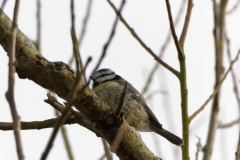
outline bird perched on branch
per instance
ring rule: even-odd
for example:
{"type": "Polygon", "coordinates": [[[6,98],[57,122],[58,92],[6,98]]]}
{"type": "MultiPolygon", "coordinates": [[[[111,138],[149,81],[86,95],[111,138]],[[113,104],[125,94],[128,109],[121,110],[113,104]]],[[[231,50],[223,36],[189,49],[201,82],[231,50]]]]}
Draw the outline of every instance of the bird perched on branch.
{"type": "MultiPolygon", "coordinates": [[[[183,140],[169,131],[165,130],[159,122],[154,114],[151,110],[147,105],[143,97],[131,84],[127,82],[127,88],[124,101],[122,110],[125,118],[128,123],[138,131],[147,132],[155,132],[162,136],[175,145],[180,146],[184,144],[183,140]]],[[[111,70],[109,69],[100,69],[93,74],[93,75],[89,77],[93,80],[93,84],[92,89],[101,100],[110,107],[117,109],[123,89],[126,80],[121,77],[111,70]]]]}

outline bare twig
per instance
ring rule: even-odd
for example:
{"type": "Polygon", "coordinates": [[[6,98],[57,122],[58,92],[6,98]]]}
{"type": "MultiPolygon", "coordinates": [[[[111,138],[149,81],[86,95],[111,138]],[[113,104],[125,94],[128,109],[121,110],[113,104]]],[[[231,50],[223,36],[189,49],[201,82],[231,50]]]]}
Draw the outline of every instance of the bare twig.
{"type": "MultiPolygon", "coordinates": [[[[238,85],[235,74],[234,70],[232,68],[231,72],[232,74],[232,78],[234,87],[234,91],[238,104],[239,112],[240,114],[240,97],[239,92],[238,85]]],[[[227,51],[229,61],[231,62],[231,54],[230,45],[230,41],[227,35],[226,31],[225,30],[226,35],[227,51]]],[[[240,160],[240,149],[239,151],[240,147],[240,134],[239,132],[238,143],[237,150],[235,154],[236,154],[236,160],[240,160]]]]}
{"type": "Polygon", "coordinates": [[[2,2],[1,9],[3,10],[5,5],[6,5],[7,0],[3,0],[2,2]]]}
{"type": "MultiPolygon", "coordinates": [[[[54,124],[60,119],[58,118],[53,118],[51,119],[44,120],[42,121],[38,121],[24,122],[20,122],[21,124],[21,130],[39,130],[48,128],[52,128],[56,125],[54,124]]],[[[12,131],[13,129],[13,123],[9,122],[0,122],[0,130],[5,131],[12,131]]],[[[75,117],[68,117],[70,118],[66,121],[65,121],[63,125],[68,124],[73,124],[77,123],[77,118],[75,117]]]]}
{"type": "MultiPolygon", "coordinates": [[[[233,68],[231,71],[231,72],[234,88],[235,89],[233,89],[236,96],[237,102],[238,102],[239,110],[240,112],[240,98],[238,86],[238,81],[237,83],[236,76],[233,68]]],[[[227,52],[229,61],[230,63],[232,59],[231,55],[230,46],[230,41],[228,37],[226,35],[227,47],[227,52]]]]}
{"type": "Polygon", "coordinates": [[[16,0],[15,3],[13,20],[11,32],[11,41],[9,45],[9,49],[8,53],[9,57],[9,67],[8,86],[8,90],[6,93],[6,97],[9,104],[13,121],[13,126],[15,139],[16,147],[18,158],[20,160],[24,160],[23,150],[21,142],[20,130],[21,130],[20,118],[17,112],[17,111],[14,98],[14,75],[16,68],[16,60],[15,56],[16,44],[16,39],[18,27],[17,28],[18,14],[20,0],[16,0]]]}
{"type": "Polygon", "coordinates": [[[121,96],[119,102],[118,106],[116,110],[116,117],[119,118],[120,118],[121,113],[123,108],[125,97],[127,89],[128,84],[127,81],[125,81],[121,96]]]}
{"type": "Polygon", "coordinates": [[[41,5],[40,0],[37,0],[37,15],[36,13],[37,21],[37,36],[36,47],[39,51],[40,53],[41,49],[40,51],[41,47],[41,5]]]}
{"type": "MultiPolygon", "coordinates": [[[[155,63],[155,64],[150,73],[141,93],[144,94],[146,93],[152,81],[153,76],[154,74],[161,65],[158,64],[160,63],[155,63]]],[[[169,30],[168,34],[165,41],[161,47],[159,55],[160,58],[162,58],[168,45],[171,40],[171,30],[169,30]]],[[[182,0],[181,5],[177,13],[176,19],[175,19],[174,23],[175,27],[177,27],[179,23],[179,21],[182,16],[182,15],[184,8],[185,4],[187,0],[182,0]]]]}
{"type": "MultiPolygon", "coordinates": [[[[85,118],[85,115],[84,117],[83,113],[77,111],[71,108],[70,109],[70,113],[65,123],[63,124],[69,124],[68,122],[72,123],[70,124],[77,123],[80,125],[85,127],[91,131],[95,132],[96,134],[100,135],[100,133],[94,128],[89,124],[93,122],[91,122],[85,118]],[[72,115],[76,116],[74,117],[70,116],[72,115]]],[[[53,93],[48,93],[47,95],[48,97],[49,98],[43,101],[49,104],[61,113],[64,113],[65,112],[65,108],[64,105],[63,105],[57,101],[57,99],[51,94],[53,93]]],[[[88,64],[87,62],[86,64],[88,64]]]]}
{"type": "Polygon", "coordinates": [[[239,134],[238,143],[237,150],[235,154],[236,156],[236,160],[240,160],[240,136],[239,134]]]}
{"type": "MultiPolygon", "coordinates": [[[[87,8],[85,17],[84,18],[81,32],[80,33],[79,42],[78,40],[79,49],[81,46],[82,42],[85,35],[88,22],[90,15],[91,8],[92,4],[92,0],[88,0],[87,8]]],[[[73,62],[74,58],[74,54],[72,54],[72,56],[69,61],[68,63],[70,66],[73,62]]]]}
{"type": "Polygon", "coordinates": [[[42,155],[41,160],[45,160],[52,146],[54,140],[57,134],[59,128],[66,120],[68,114],[66,113],[69,113],[68,110],[73,103],[73,99],[70,104],[69,102],[65,109],[62,115],[62,116],[59,117],[58,121],[56,121],[54,129],[51,136],[45,149],[45,150],[42,155]]]}
{"type": "Polygon", "coordinates": [[[71,34],[73,46],[73,51],[76,61],[77,74],[81,75],[79,74],[80,70],[81,70],[81,74],[85,83],[86,83],[86,78],[84,69],[82,61],[81,56],[79,49],[79,45],[76,35],[75,25],[75,21],[74,4],[74,0],[71,0],[71,23],[72,25],[71,30],[71,34]]]}
{"type": "MultiPolygon", "coordinates": [[[[62,126],[60,127],[64,142],[68,157],[69,160],[74,160],[74,158],[71,147],[70,142],[70,141],[67,135],[67,131],[64,125],[60,125],[62,126]]],[[[56,117],[59,117],[60,115],[58,111],[56,109],[55,112],[56,117]]]]}
{"type": "Polygon", "coordinates": [[[157,94],[168,95],[168,92],[166,90],[158,89],[159,90],[155,90],[153,91],[145,97],[146,100],[150,100],[151,98],[157,94]]]}
{"type": "Polygon", "coordinates": [[[43,101],[51,105],[52,106],[61,113],[64,111],[64,106],[60,103],[58,102],[56,98],[53,94],[54,93],[49,92],[48,94],[47,92],[47,97],[49,98],[43,101]]]}
{"type": "Polygon", "coordinates": [[[193,0],[188,0],[188,2],[187,13],[186,13],[184,25],[182,30],[179,42],[182,46],[183,48],[185,40],[187,33],[189,24],[191,16],[191,14],[193,6],[193,0]]]}
{"type": "MultiPolygon", "coordinates": [[[[81,75],[83,75],[85,71],[84,72],[84,67],[82,65],[82,61],[80,56],[79,47],[78,49],[78,44],[75,31],[74,28],[75,27],[72,27],[71,32],[71,34],[73,46],[74,53],[76,61],[77,75],[77,79],[79,80],[81,78],[80,73],[80,67],[81,69],[81,75]]],[[[86,76],[84,82],[86,83],[86,76]]]]}
{"type": "Polygon", "coordinates": [[[82,41],[86,32],[86,30],[88,22],[90,15],[90,13],[92,5],[92,0],[88,0],[87,8],[85,17],[84,17],[81,33],[79,39],[79,47],[81,47],[82,41]]]}
{"type": "Polygon", "coordinates": [[[218,126],[219,129],[223,129],[232,127],[233,125],[238,124],[240,123],[240,118],[237,119],[231,122],[223,124],[219,123],[218,126]]]}
{"type": "Polygon", "coordinates": [[[224,72],[223,67],[223,55],[224,51],[225,33],[225,16],[227,0],[221,0],[219,6],[216,1],[216,0],[213,1],[214,19],[214,31],[215,53],[215,66],[216,64],[215,71],[215,90],[218,90],[215,95],[213,101],[211,111],[209,127],[206,143],[204,151],[203,160],[211,160],[211,155],[212,157],[214,143],[216,135],[216,133],[218,125],[218,118],[220,107],[220,86],[222,77],[224,72]]]}
{"type": "Polygon", "coordinates": [[[223,76],[221,80],[219,82],[218,87],[217,85],[215,90],[204,103],[201,107],[190,116],[190,120],[193,120],[206,106],[210,101],[216,94],[219,90],[222,84],[226,78],[229,72],[231,71],[232,67],[234,64],[238,59],[238,57],[240,53],[240,52],[239,50],[234,60],[232,61],[231,62],[231,63],[227,71],[223,76]]]}
{"type": "Polygon", "coordinates": [[[84,67],[84,71],[86,71],[86,69],[89,64],[92,60],[92,59],[91,55],[89,58],[88,56],[87,62],[86,62],[84,67]]]}
{"type": "Polygon", "coordinates": [[[190,159],[189,154],[189,128],[190,120],[189,122],[188,103],[188,97],[187,78],[187,74],[186,61],[184,51],[184,44],[187,33],[191,15],[192,5],[192,0],[188,0],[188,8],[186,13],[185,20],[180,39],[180,41],[179,42],[177,38],[174,29],[174,25],[171,18],[171,14],[170,5],[168,1],[169,0],[166,0],[166,2],[168,10],[168,14],[172,32],[175,44],[176,47],[178,52],[178,56],[180,68],[180,73],[179,77],[180,85],[181,104],[182,122],[182,131],[184,143],[184,147],[182,147],[182,159],[188,160],[190,159]]]}
{"type": "Polygon", "coordinates": [[[107,142],[102,138],[101,137],[104,148],[105,152],[105,157],[106,155],[107,160],[112,160],[113,159],[112,155],[110,151],[110,147],[109,149],[107,142]]]}
{"type": "Polygon", "coordinates": [[[141,45],[148,53],[153,56],[155,60],[161,64],[172,73],[176,76],[178,77],[179,76],[179,72],[170,66],[162,60],[147,46],[136,33],[129,25],[126,21],[122,16],[120,12],[118,12],[114,4],[109,0],[107,0],[107,1],[111,7],[112,7],[115,12],[119,17],[120,21],[123,23],[133,36],[141,45]]]}
{"type": "MultiPolygon", "coordinates": [[[[102,61],[106,54],[108,47],[109,46],[111,42],[113,37],[114,37],[115,31],[118,21],[118,16],[117,16],[114,22],[111,33],[110,34],[109,38],[105,45],[104,45],[102,53],[100,58],[98,62],[91,75],[98,69],[102,61]]],[[[125,0],[122,0],[121,4],[118,11],[117,12],[121,13],[122,10],[124,6],[125,2],[125,0]]],[[[90,79],[89,80],[90,82],[90,79]]]]}
{"type": "MultiPolygon", "coordinates": [[[[59,111],[61,114],[64,110],[65,109],[63,105],[57,101],[56,97],[50,92],[47,94],[48,98],[49,99],[45,100],[44,101],[52,106],[56,109],[55,112],[56,117],[59,117],[60,116],[59,111]]],[[[75,159],[73,157],[73,155],[72,150],[70,144],[70,142],[67,135],[67,132],[64,126],[62,124],[61,126],[61,131],[65,145],[68,155],[68,158],[71,160],[75,159]]],[[[71,114],[74,114],[77,118],[78,116],[78,114],[73,113],[77,111],[74,111],[71,107],[71,114]]],[[[73,117],[68,116],[68,119],[70,119],[73,117]]],[[[65,123],[68,121],[66,120],[64,123],[65,123]]]]}
{"type": "MultiPolygon", "coordinates": [[[[111,145],[111,151],[115,153],[116,153],[122,140],[122,138],[127,129],[128,128],[126,128],[123,126],[121,126],[114,139],[113,143],[111,145]]],[[[127,123],[129,124],[128,121],[127,123]]]]}
{"type": "Polygon", "coordinates": [[[200,139],[197,135],[196,137],[198,138],[198,141],[196,145],[197,149],[195,155],[195,159],[198,160],[198,156],[200,151],[202,150],[201,139],[201,137],[200,139]]]}
{"type": "Polygon", "coordinates": [[[240,3],[240,0],[238,0],[236,4],[228,11],[227,10],[226,15],[228,15],[234,12],[234,10],[235,12],[238,7],[240,3]]]}
{"type": "MultiPolygon", "coordinates": [[[[170,26],[171,31],[174,41],[176,47],[178,52],[178,57],[181,58],[185,57],[185,56],[180,45],[178,41],[178,38],[176,34],[173,21],[172,16],[171,9],[170,5],[169,0],[164,0],[166,1],[166,5],[168,13],[168,15],[170,26]]],[[[189,23],[184,23],[187,24],[189,23]]],[[[187,27],[186,28],[187,30],[187,27]]]]}
{"type": "Polygon", "coordinates": [[[100,160],[104,160],[104,159],[106,156],[105,152],[99,159],[100,160]]]}

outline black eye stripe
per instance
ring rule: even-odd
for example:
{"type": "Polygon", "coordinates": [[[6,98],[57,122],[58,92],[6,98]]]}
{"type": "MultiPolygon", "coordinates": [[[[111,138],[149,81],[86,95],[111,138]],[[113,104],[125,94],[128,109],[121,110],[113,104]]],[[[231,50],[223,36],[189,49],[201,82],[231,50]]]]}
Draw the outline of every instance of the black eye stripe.
{"type": "Polygon", "coordinates": [[[102,75],[104,76],[113,75],[112,73],[108,73],[110,74],[107,73],[102,75]]]}

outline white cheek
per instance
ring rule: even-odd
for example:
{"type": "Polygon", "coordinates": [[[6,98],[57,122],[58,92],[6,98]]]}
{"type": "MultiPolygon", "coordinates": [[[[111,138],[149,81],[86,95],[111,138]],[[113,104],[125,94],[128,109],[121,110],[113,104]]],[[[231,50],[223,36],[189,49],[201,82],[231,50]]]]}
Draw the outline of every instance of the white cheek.
{"type": "Polygon", "coordinates": [[[97,78],[96,82],[100,83],[99,84],[105,81],[113,79],[115,76],[115,74],[111,75],[109,75],[105,77],[101,77],[97,78]]]}
{"type": "Polygon", "coordinates": [[[99,84],[107,79],[106,78],[106,77],[103,77],[99,78],[95,81],[98,82],[99,84]]]}

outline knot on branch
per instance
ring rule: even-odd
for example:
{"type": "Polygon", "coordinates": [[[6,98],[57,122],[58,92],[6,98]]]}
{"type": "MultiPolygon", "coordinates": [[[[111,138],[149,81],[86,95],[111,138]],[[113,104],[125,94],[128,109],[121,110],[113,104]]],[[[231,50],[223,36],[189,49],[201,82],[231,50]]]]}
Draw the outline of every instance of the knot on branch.
{"type": "Polygon", "coordinates": [[[103,125],[108,128],[116,127],[118,128],[121,124],[123,121],[123,114],[120,115],[122,116],[116,116],[116,112],[115,111],[111,109],[112,110],[107,111],[104,115],[102,121],[103,119],[103,125]]]}
{"type": "Polygon", "coordinates": [[[97,128],[101,130],[103,129],[108,131],[111,130],[116,130],[120,127],[123,122],[123,117],[124,119],[123,113],[120,114],[120,116],[116,116],[116,114],[115,110],[111,109],[109,109],[109,110],[105,112],[101,120],[98,124],[99,124],[97,128]]]}
{"type": "Polygon", "coordinates": [[[53,63],[53,68],[54,68],[59,71],[64,69],[66,65],[62,62],[57,62],[53,63]]]}

